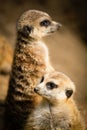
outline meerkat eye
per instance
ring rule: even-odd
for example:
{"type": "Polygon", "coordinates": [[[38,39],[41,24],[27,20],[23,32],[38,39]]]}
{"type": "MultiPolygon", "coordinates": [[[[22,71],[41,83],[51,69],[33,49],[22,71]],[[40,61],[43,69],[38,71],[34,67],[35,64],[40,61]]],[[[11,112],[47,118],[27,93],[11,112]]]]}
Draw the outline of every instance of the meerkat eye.
{"type": "Polygon", "coordinates": [[[52,23],[48,20],[43,20],[44,21],[40,22],[40,25],[43,26],[47,27],[52,23]]]}
{"type": "Polygon", "coordinates": [[[57,88],[57,85],[56,84],[52,82],[48,82],[46,85],[47,89],[50,89],[48,90],[52,89],[57,88]]]}
{"type": "Polygon", "coordinates": [[[41,84],[44,80],[44,76],[43,76],[40,82],[41,84]]]}

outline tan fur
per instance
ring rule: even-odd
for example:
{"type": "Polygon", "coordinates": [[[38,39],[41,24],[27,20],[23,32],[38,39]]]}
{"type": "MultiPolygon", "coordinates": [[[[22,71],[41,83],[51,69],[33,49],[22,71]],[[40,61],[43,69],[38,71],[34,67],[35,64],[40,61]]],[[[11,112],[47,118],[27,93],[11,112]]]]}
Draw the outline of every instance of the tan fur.
{"type": "Polygon", "coordinates": [[[0,35],[0,90],[1,88],[0,95],[0,99],[3,100],[5,99],[7,92],[8,87],[9,77],[11,70],[12,61],[13,57],[13,48],[11,47],[11,43],[9,42],[7,38],[2,35],[0,35]]]}
{"type": "Polygon", "coordinates": [[[0,35],[0,72],[4,71],[2,72],[6,73],[4,72],[9,73],[11,71],[12,59],[13,54],[13,50],[9,42],[4,36],[0,35]]]}
{"type": "Polygon", "coordinates": [[[58,23],[54,22],[48,14],[40,11],[32,10],[30,10],[26,12],[21,16],[20,17],[17,23],[17,40],[14,57],[13,63],[11,76],[9,84],[8,95],[7,93],[6,101],[5,118],[5,124],[6,128],[3,130],[21,130],[25,127],[27,118],[29,115],[34,109],[34,108],[37,104],[37,103],[41,98],[33,92],[35,86],[39,83],[42,77],[45,73],[53,70],[53,68],[50,63],[48,51],[48,49],[45,44],[42,40],[42,37],[46,36],[56,31],[60,26],[58,23]],[[44,20],[49,20],[48,22],[48,26],[46,23],[46,26],[41,25],[41,22],[44,20]],[[10,110],[10,114],[9,112],[10,110]],[[9,120],[8,118],[9,116],[9,120]],[[16,121],[15,119],[16,117],[16,121]]]}
{"type": "Polygon", "coordinates": [[[75,86],[71,80],[65,75],[64,74],[59,72],[54,72],[54,71],[50,73],[45,75],[44,77],[44,81],[37,86],[38,90],[37,92],[42,98],[41,102],[36,107],[34,111],[29,118],[27,122],[27,126],[25,130],[83,130],[85,129],[84,126],[82,118],[80,115],[80,113],[73,99],[73,94],[71,97],[67,98],[66,94],[66,90],[73,90],[74,93],[75,91],[75,86]],[[47,89],[47,88],[46,84],[49,82],[52,82],[56,84],[57,86],[58,87],[51,90],[47,89]]]}

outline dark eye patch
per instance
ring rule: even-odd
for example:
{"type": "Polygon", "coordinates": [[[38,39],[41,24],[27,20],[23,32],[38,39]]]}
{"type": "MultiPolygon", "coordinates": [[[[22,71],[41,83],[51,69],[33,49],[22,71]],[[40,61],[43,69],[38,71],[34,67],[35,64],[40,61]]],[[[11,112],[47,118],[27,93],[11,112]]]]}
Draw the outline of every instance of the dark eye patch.
{"type": "Polygon", "coordinates": [[[40,26],[44,26],[47,27],[52,23],[50,21],[46,19],[47,20],[44,20],[40,22],[40,26]]]}
{"type": "Polygon", "coordinates": [[[48,82],[46,85],[47,89],[51,90],[52,89],[57,88],[57,85],[56,84],[52,82],[48,82]]]}
{"type": "Polygon", "coordinates": [[[44,76],[43,76],[40,82],[41,84],[44,80],[44,76]]]}

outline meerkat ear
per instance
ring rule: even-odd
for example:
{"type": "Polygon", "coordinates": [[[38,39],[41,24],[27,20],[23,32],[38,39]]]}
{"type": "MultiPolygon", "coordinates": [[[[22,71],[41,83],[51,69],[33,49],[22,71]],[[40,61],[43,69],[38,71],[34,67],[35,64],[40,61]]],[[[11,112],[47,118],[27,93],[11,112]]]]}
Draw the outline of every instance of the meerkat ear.
{"type": "Polygon", "coordinates": [[[21,35],[27,38],[30,34],[33,29],[33,27],[31,26],[25,25],[27,26],[24,26],[22,30],[19,31],[19,33],[23,34],[21,35]]]}
{"type": "Polygon", "coordinates": [[[32,26],[24,26],[23,29],[23,33],[25,37],[28,37],[32,30],[33,30],[32,26]]]}

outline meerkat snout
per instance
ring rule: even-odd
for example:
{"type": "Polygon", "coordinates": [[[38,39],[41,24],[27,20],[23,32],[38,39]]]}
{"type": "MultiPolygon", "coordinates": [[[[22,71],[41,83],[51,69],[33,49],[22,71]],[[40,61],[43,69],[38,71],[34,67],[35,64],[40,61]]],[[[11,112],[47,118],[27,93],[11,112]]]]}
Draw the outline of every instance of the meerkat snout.
{"type": "Polygon", "coordinates": [[[68,90],[67,88],[66,93],[67,98],[70,98],[72,96],[73,92],[73,90],[69,89],[68,90]]]}
{"type": "Polygon", "coordinates": [[[62,26],[62,24],[58,23],[57,24],[57,29],[59,30],[62,26]]]}

